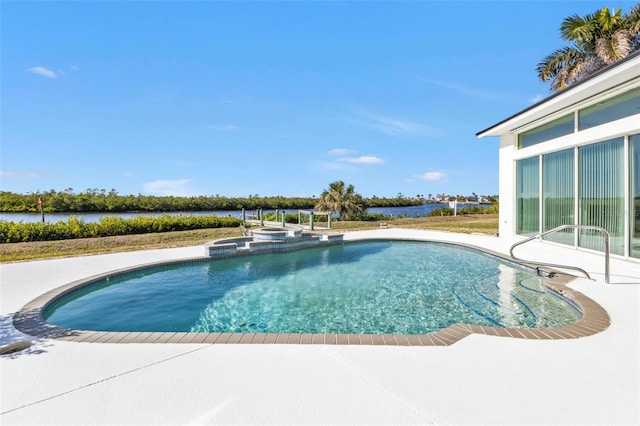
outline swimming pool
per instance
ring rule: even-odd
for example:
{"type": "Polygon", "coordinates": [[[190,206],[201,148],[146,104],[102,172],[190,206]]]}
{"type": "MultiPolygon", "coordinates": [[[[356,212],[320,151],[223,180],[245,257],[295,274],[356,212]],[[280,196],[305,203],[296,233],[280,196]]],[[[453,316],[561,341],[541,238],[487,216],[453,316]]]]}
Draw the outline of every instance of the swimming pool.
{"type": "Polygon", "coordinates": [[[437,243],[400,241],[367,241],[275,254],[264,254],[160,266],[105,278],[56,300],[45,308],[43,316],[50,323],[71,329],[130,332],[271,333],[354,334],[390,334],[421,335],[436,332],[457,323],[494,327],[533,329],[562,327],[580,321],[582,314],[573,303],[548,289],[534,271],[472,249],[437,243]]]}

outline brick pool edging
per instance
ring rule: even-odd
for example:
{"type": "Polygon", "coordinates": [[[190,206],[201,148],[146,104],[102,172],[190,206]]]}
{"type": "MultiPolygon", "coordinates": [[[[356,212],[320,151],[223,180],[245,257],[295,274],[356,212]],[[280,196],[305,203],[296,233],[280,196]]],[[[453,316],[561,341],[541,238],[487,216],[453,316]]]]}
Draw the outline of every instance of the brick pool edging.
{"type": "MultiPolygon", "coordinates": [[[[155,268],[178,263],[186,263],[207,261],[213,258],[208,256],[146,264],[111,271],[69,283],[45,293],[29,302],[14,315],[13,322],[15,328],[29,335],[40,338],[89,343],[144,343],[249,344],[319,344],[417,346],[449,346],[472,334],[478,334],[536,340],[561,339],[573,339],[589,336],[606,330],[610,324],[610,318],[607,312],[598,304],[581,293],[566,286],[574,277],[556,272],[552,283],[546,283],[547,287],[576,305],[583,315],[580,321],[563,327],[536,329],[491,327],[465,324],[455,324],[433,333],[422,335],[401,335],[281,333],[205,333],[183,332],[113,332],[74,330],[56,326],[45,321],[43,315],[46,309],[67,294],[92,285],[106,278],[125,273],[155,268]]],[[[378,240],[391,241],[425,241],[467,247],[512,262],[514,261],[501,254],[471,245],[433,240],[397,238],[367,238],[352,241],[378,240]]],[[[219,257],[233,257],[227,255],[219,257]]],[[[244,256],[252,254],[240,254],[244,256]]]]}

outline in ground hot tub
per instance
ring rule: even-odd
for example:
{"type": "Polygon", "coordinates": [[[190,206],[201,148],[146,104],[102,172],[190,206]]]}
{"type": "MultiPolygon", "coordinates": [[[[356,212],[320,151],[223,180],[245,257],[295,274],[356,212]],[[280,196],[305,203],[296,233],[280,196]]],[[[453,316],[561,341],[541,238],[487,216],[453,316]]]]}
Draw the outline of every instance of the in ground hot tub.
{"type": "Polygon", "coordinates": [[[302,229],[269,228],[260,228],[252,231],[254,241],[282,241],[293,238],[300,238],[302,235],[302,229]]]}
{"type": "Polygon", "coordinates": [[[266,227],[265,228],[251,229],[251,235],[245,237],[224,239],[210,242],[205,245],[205,255],[212,257],[228,257],[250,252],[250,253],[263,252],[278,252],[296,250],[309,247],[338,244],[342,244],[343,240],[343,234],[321,234],[305,233],[302,228],[266,227]]]}

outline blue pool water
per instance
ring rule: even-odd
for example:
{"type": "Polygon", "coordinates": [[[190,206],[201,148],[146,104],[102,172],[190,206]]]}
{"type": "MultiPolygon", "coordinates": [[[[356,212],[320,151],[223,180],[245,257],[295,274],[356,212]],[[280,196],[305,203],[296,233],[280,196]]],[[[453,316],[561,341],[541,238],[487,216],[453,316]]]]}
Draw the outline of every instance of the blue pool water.
{"type": "Polygon", "coordinates": [[[369,334],[424,334],[437,331],[455,323],[464,323],[490,326],[538,328],[563,326],[578,321],[582,314],[564,299],[546,291],[539,277],[533,271],[471,249],[436,243],[395,241],[375,241],[354,243],[275,254],[267,254],[163,266],[109,278],[64,298],[47,309],[44,317],[51,323],[72,329],[110,331],[174,331],[369,334]]]}

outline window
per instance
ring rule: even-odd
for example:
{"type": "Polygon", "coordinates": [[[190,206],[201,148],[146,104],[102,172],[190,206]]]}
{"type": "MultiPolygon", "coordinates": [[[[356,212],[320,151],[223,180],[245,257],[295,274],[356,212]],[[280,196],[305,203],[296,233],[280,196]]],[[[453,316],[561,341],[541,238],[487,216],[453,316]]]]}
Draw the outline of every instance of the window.
{"type": "MultiPolygon", "coordinates": [[[[607,230],[611,236],[611,253],[624,255],[624,142],[623,137],[608,141],[585,146],[579,149],[579,190],[580,224],[585,225],[599,226],[607,230]]],[[[604,239],[599,231],[580,230],[579,237],[579,246],[600,251],[604,251],[604,239]]]]}
{"type": "Polygon", "coordinates": [[[520,235],[536,235],[539,231],[539,157],[534,157],[516,162],[516,204],[517,208],[516,217],[516,233],[520,235]]]}
{"type": "MultiPolygon", "coordinates": [[[[574,187],[574,148],[542,156],[543,158],[543,231],[547,231],[561,225],[575,224],[574,187]]],[[[548,240],[573,245],[575,232],[572,228],[544,236],[548,240]]]]}
{"type": "MultiPolygon", "coordinates": [[[[578,111],[578,130],[584,130],[610,122],[637,114],[640,114],[640,87],[627,92],[578,111]]],[[[575,120],[575,115],[571,113],[543,125],[522,133],[518,135],[518,148],[520,149],[528,147],[566,135],[573,133],[576,129],[575,120]]]]}
{"type": "Polygon", "coordinates": [[[518,148],[524,148],[550,140],[562,136],[570,134],[574,132],[574,115],[573,113],[555,120],[545,125],[537,127],[533,129],[518,135],[518,148]]]}
{"type": "Polygon", "coordinates": [[[630,91],[618,96],[611,98],[592,106],[579,111],[579,130],[583,130],[623,118],[640,113],[640,88],[630,91]]]}

